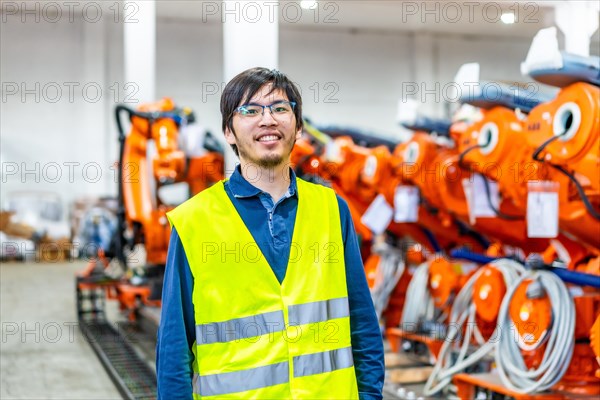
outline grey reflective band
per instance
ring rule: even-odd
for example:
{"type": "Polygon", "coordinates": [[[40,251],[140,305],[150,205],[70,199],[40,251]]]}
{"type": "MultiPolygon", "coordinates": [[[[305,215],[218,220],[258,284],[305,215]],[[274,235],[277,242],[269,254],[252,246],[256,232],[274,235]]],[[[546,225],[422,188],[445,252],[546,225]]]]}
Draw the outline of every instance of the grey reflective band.
{"type": "Polygon", "coordinates": [[[268,387],[289,382],[289,362],[283,362],[250,369],[211,375],[200,376],[196,379],[196,373],[193,380],[195,384],[193,388],[194,393],[203,396],[210,396],[241,392],[268,387]]]}
{"type": "Polygon", "coordinates": [[[349,316],[349,308],[347,296],[342,298],[338,298],[315,302],[292,305],[288,307],[289,325],[299,325],[330,320],[349,316]]]}
{"type": "Polygon", "coordinates": [[[285,330],[283,311],[274,311],[247,317],[233,319],[226,321],[206,324],[196,325],[196,341],[198,345],[217,343],[222,343],[259,336],[274,332],[285,330]]]}
{"type": "Polygon", "coordinates": [[[348,347],[340,349],[317,353],[293,357],[294,377],[300,377],[333,371],[346,368],[353,366],[353,362],[352,347],[348,347]]]}

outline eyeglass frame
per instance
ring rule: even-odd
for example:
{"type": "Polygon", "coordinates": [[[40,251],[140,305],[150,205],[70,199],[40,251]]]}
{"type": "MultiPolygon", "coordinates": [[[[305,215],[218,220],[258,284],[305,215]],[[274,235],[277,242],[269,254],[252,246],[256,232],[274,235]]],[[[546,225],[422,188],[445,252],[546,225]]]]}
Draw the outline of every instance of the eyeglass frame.
{"type": "Polygon", "coordinates": [[[240,109],[244,107],[251,106],[255,106],[262,107],[262,112],[259,116],[264,116],[265,108],[269,108],[271,115],[272,116],[279,115],[281,114],[274,113],[272,108],[273,106],[278,104],[287,103],[291,105],[292,109],[292,113],[294,113],[297,102],[293,101],[281,100],[282,101],[277,101],[269,105],[263,105],[255,103],[249,103],[241,105],[235,108],[234,112],[239,114],[243,117],[248,117],[248,115],[244,115],[240,113],[240,109]]]}

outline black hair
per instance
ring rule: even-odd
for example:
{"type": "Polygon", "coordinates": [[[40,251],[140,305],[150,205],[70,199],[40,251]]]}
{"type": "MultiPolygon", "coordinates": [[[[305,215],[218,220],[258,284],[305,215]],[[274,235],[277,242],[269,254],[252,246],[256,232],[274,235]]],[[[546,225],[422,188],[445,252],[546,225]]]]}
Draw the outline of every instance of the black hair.
{"type": "MultiPolygon", "coordinates": [[[[269,94],[276,90],[280,90],[286,94],[289,101],[295,103],[294,112],[296,119],[296,129],[301,129],[303,125],[302,112],[302,101],[300,93],[296,85],[283,73],[275,69],[270,69],[262,67],[255,67],[242,72],[229,81],[225,87],[221,97],[220,108],[222,116],[222,129],[224,133],[227,127],[235,134],[233,127],[233,120],[235,109],[241,105],[246,103],[266,84],[272,83],[272,87],[269,94]]],[[[236,144],[231,146],[236,155],[239,155],[236,144]]]]}

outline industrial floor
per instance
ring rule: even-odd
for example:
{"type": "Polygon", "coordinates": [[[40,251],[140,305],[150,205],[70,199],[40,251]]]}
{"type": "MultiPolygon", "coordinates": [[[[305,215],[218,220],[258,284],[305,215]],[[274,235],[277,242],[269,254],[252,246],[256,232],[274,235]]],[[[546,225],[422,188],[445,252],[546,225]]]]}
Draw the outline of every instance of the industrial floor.
{"type": "MultiPolygon", "coordinates": [[[[60,263],[0,262],[0,312],[1,328],[0,355],[0,399],[121,399],[120,395],[78,327],[75,303],[75,273],[83,268],[86,263],[79,261],[58,262],[60,263]]],[[[399,384],[389,382],[390,369],[386,373],[386,384],[384,390],[384,399],[419,398],[422,384],[404,385],[401,394],[412,392],[409,396],[398,396],[399,384]]]]}
{"type": "Polygon", "coordinates": [[[0,399],[117,399],[121,397],[85,338],[78,329],[75,302],[75,272],[83,267],[85,263],[77,261],[61,263],[28,263],[12,262],[2,263],[0,267],[0,316],[2,329],[0,347],[0,399]]]}

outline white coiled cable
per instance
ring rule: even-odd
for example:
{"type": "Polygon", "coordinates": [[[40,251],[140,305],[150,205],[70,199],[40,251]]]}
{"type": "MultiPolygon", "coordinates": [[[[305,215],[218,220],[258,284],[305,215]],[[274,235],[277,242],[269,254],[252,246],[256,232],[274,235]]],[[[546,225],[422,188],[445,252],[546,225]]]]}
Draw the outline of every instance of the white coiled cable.
{"type": "Polygon", "coordinates": [[[371,292],[372,299],[379,320],[383,312],[387,306],[392,292],[395,288],[405,268],[405,264],[400,250],[386,243],[379,243],[373,247],[373,251],[380,256],[380,261],[377,267],[375,280],[371,292]]]}
{"type": "MultiPolygon", "coordinates": [[[[451,381],[453,376],[479,361],[494,350],[497,340],[498,328],[495,329],[490,339],[486,342],[476,324],[476,308],[473,300],[473,286],[482,273],[484,269],[479,269],[467,282],[458,294],[453,304],[448,327],[448,332],[437,359],[435,366],[424,387],[424,395],[432,396],[446,387],[451,381]],[[472,353],[468,354],[469,346],[474,340],[480,347],[472,353]],[[462,343],[457,338],[462,333],[465,322],[467,322],[467,328],[462,343]],[[453,354],[458,349],[458,355],[453,354]]],[[[517,262],[507,259],[500,259],[489,263],[502,273],[506,287],[511,287],[525,272],[525,268],[517,262]]]]}
{"type": "Polygon", "coordinates": [[[575,337],[574,333],[575,325],[575,307],[574,302],[564,282],[555,273],[541,270],[530,272],[521,277],[508,291],[502,303],[498,319],[498,326],[505,334],[501,335],[496,353],[496,365],[503,384],[511,390],[522,394],[544,391],[558,383],[569,366],[573,354],[575,337]],[[508,334],[516,329],[509,316],[509,306],[516,290],[521,282],[526,279],[531,279],[539,282],[549,297],[552,309],[552,325],[548,334],[546,346],[541,364],[535,369],[528,369],[514,335],[508,334]]]}
{"type": "Polygon", "coordinates": [[[425,261],[417,267],[408,286],[402,315],[401,328],[405,330],[412,331],[416,330],[418,323],[424,320],[429,320],[433,318],[434,308],[433,300],[429,291],[428,285],[429,271],[429,262],[425,261]]]}

